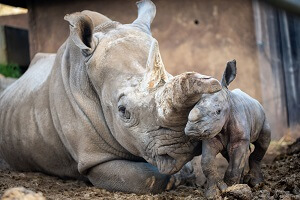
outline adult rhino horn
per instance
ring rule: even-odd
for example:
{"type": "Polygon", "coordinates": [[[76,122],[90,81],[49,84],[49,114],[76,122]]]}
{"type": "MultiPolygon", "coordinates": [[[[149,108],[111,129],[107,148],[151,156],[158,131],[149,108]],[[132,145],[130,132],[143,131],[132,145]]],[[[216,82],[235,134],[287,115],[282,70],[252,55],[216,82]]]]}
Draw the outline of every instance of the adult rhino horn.
{"type": "Polygon", "coordinates": [[[146,33],[148,33],[150,36],[151,34],[150,26],[156,14],[156,8],[153,2],[149,0],[142,0],[138,2],[137,1],[138,13],[138,18],[131,24],[136,27],[137,27],[146,33]]]}
{"type": "Polygon", "coordinates": [[[157,91],[155,98],[157,108],[158,120],[166,127],[176,127],[185,126],[187,121],[189,112],[193,107],[201,98],[202,94],[209,93],[214,93],[221,90],[221,86],[218,80],[214,78],[208,76],[193,72],[187,72],[174,77],[162,87],[157,91]]]}
{"type": "Polygon", "coordinates": [[[161,83],[163,84],[168,81],[170,75],[166,72],[160,53],[158,45],[158,42],[154,39],[153,38],[150,48],[147,62],[146,64],[146,68],[147,72],[146,72],[142,82],[142,89],[146,91],[148,91],[155,88],[161,83]]]}

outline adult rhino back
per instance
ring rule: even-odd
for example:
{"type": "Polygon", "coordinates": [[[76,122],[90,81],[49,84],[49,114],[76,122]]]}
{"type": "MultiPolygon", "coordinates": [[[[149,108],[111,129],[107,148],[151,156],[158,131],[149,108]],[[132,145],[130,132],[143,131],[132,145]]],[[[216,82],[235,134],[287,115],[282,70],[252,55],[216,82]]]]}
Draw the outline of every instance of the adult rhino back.
{"type": "Polygon", "coordinates": [[[10,85],[14,82],[17,80],[14,78],[7,78],[0,74],[0,94],[10,85]]]}
{"type": "Polygon", "coordinates": [[[0,133],[0,151],[1,157],[5,159],[13,168],[26,171],[42,171],[46,173],[62,176],[74,176],[74,173],[79,174],[75,164],[76,164],[68,154],[55,131],[52,121],[51,113],[49,107],[49,79],[55,58],[55,54],[37,54],[32,61],[29,68],[25,74],[6,89],[0,96],[0,122],[1,126],[0,133]],[[62,160],[58,164],[57,160],[62,160]],[[66,170],[62,169],[64,165],[66,170]]]}

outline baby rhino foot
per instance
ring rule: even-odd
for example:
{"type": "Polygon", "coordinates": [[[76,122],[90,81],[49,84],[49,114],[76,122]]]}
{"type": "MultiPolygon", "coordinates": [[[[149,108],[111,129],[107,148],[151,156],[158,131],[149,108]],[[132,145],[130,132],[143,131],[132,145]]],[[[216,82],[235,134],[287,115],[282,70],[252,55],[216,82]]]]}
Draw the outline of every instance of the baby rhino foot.
{"type": "Polygon", "coordinates": [[[223,192],[227,189],[227,185],[222,181],[218,181],[218,182],[208,187],[205,193],[206,198],[210,199],[214,199],[222,194],[220,193],[223,192]]]}
{"type": "Polygon", "coordinates": [[[251,171],[246,175],[245,175],[244,179],[244,183],[250,185],[248,186],[253,187],[263,182],[264,178],[263,180],[263,176],[261,172],[251,172],[251,171]]]}

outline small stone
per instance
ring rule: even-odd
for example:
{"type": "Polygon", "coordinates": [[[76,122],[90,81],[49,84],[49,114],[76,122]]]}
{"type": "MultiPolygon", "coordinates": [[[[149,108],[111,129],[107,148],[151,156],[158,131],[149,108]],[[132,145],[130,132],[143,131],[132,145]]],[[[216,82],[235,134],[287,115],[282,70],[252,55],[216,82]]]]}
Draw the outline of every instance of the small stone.
{"type": "Polygon", "coordinates": [[[85,193],[87,194],[84,194],[84,198],[90,198],[90,194],[89,193],[85,193]]]}
{"type": "Polygon", "coordinates": [[[250,200],[252,197],[252,192],[250,187],[246,184],[238,184],[231,186],[226,189],[226,190],[222,195],[223,197],[227,197],[229,199],[233,199],[250,200]]]}
{"type": "Polygon", "coordinates": [[[1,200],[46,200],[46,199],[41,192],[36,193],[23,187],[17,187],[13,188],[10,188],[5,191],[4,192],[3,196],[2,196],[1,200]]]}

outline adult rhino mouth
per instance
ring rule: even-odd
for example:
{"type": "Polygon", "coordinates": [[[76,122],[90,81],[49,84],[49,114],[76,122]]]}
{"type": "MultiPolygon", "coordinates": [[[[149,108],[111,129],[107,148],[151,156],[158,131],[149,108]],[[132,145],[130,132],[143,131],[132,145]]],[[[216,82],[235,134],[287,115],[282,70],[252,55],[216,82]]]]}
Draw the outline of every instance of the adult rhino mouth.
{"type": "Polygon", "coordinates": [[[156,165],[160,173],[165,174],[173,174],[180,170],[180,168],[183,166],[178,166],[176,159],[175,159],[170,156],[166,154],[165,155],[161,155],[155,156],[155,159],[156,165]]]}
{"type": "Polygon", "coordinates": [[[173,174],[179,171],[183,166],[185,164],[189,161],[194,157],[195,152],[198,142],[194,141],[192,142],[184,133],[184,131],[175,131],[170,129],[164,128],[160,128],[154,131],[148,132],[151,142],[148,143],[146,150],[147,154],[145,157],[146,161],[157,167],[160,173],[165,174],[173,174]]]}

